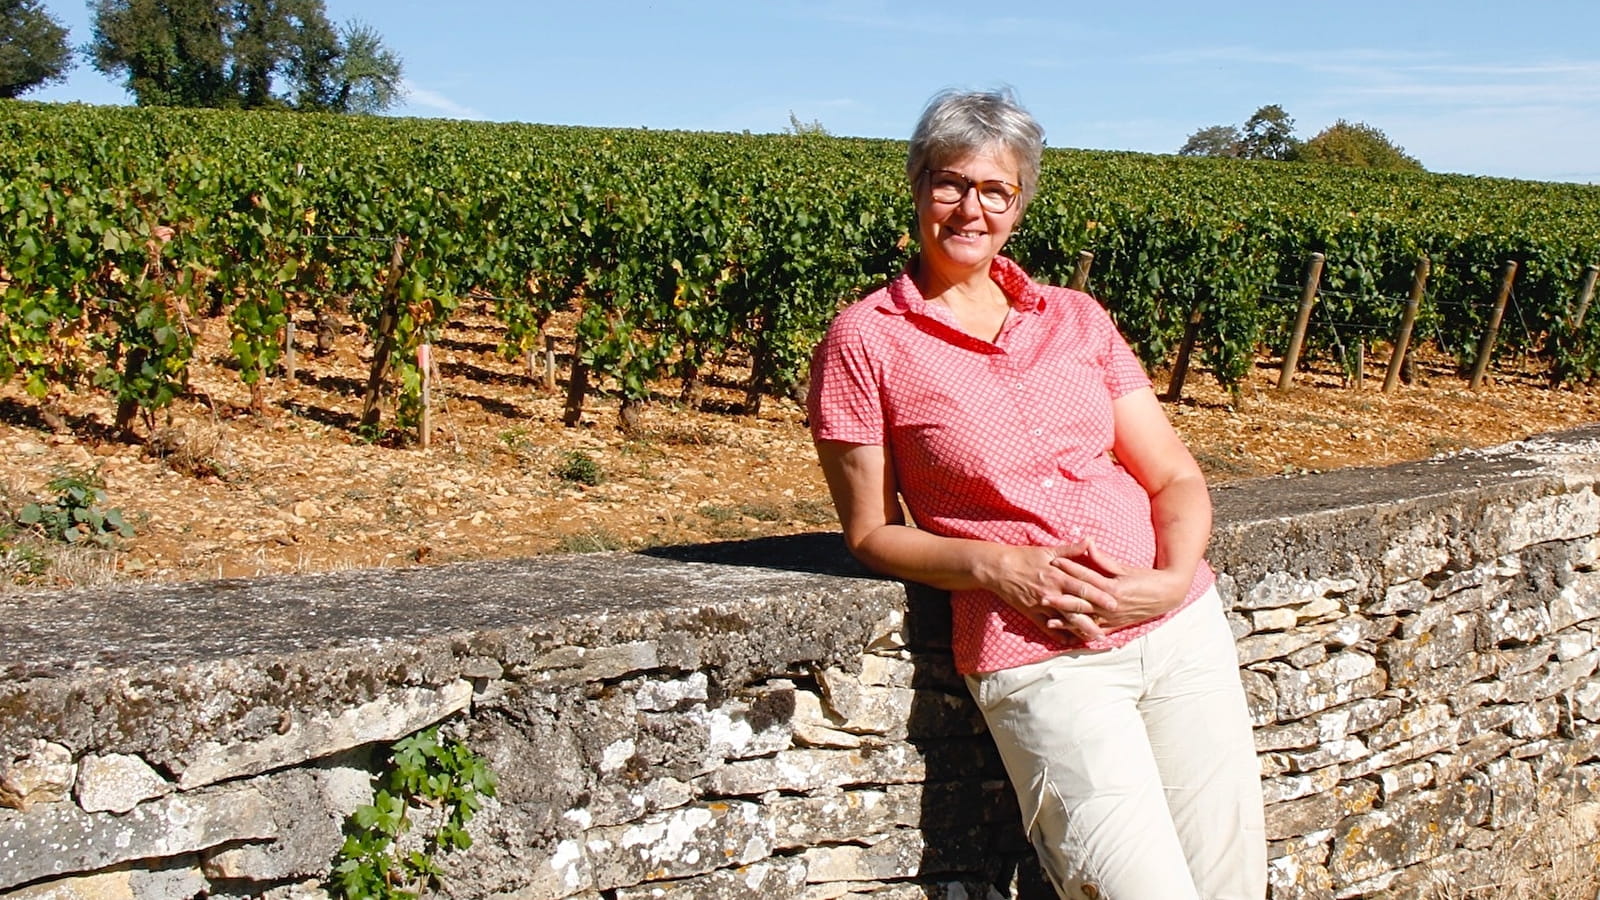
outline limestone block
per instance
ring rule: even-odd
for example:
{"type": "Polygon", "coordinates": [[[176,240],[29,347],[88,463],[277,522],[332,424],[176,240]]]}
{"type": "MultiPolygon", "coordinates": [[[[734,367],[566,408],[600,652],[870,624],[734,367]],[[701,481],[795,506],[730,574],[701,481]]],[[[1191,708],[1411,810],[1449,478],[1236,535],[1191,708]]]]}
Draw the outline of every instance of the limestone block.
{"type": "Polygon", "coordinates": [[[168,794],[175,789],[174,785],[159,774],[139,757],[121,754],[88,755],[80,761],[75,787],[75,795],[79,806],[89,812],[128,812],[141,802],[168,794]]]}
{"type": "Polygon", "coordinates": [[[898,829],[869,846],[851,844],[810,848],[800,855],[807,867],[807,880],[812,883],[873,881],[908,878],[919,874],[928,840],[920,829],[898,829]]]}
{"type": "Polygon", "coordinates": [[[1325,864],[1327,852],[1325,848],[1300,853],[1282,855],[1269,859],[1268,874],[1269,895],[1275,900],[1334,900],[1332,877],[1325,864]]]}
{"type": "MultiPolygon", "coordinates": [[[[894,654],[875,653],[862,656],[860,673],[857,677],[862,684],[897,687],[912,687],[930,676],[948,681],[954,670],[952,660],[946,655],[919,654],[914,656],[908,653],[894,654]],[[938,674],[926,672],[930,667],[941,670],[938,674]]],[[[954,684],[961,684],[959,677],[954,677],[954,684]]]]}
{"type": "Polygon", "coordinates": [[[1536,784],[1532,765],[1519,760],[1500,759],[1491,762],[1484,769],[1486,782],[1490,792],[1488,827],[1497,830],[1531,822],[1536,814],[1536,784]]]}
{"type": "Polygon", "coordinates": [[[1414,640],[1435,630],[1441,624],[1456,616],[1469,615],[1474,622],[1478,621],[1482,612],[1491,606],[1503,592],[1503,585],[1499,582],[1492,582],[1448,594],[1437,595],[1437,599],[1429,600],[1411,614],[1403,615],[1398,618],[1397,633],[1402,640],[1414,640]]]}
{"type": "Polygon", "coordinates": [[[1384,801],[1388,803],[1398,796],[1426,788],[1435,783],[1435,767],[1428,761],[1419,761],[1390,768],[1377,773],[1384,801]]]}
{"type": "Polygon", "coordinates": [[[1590,537],[1600,531],[1600,499],[1591,489],[1578,492],[1541,497],[1524,504],[1510,513],[1502,529],[1491,533],[1499,537],[1503,552],[1513,552],[1530,546],[1555,540],[1572,540],[1590,537]]]}
{"type": "MultiPolygon", "coordinates": [[[[1425,703],[1441,700],[1450,702],[1457,698],[1473,696],[1470,692],[1477,689],[1474,683],[1493,678],[1496,663],[1490,655],[1470,652],[1458,658],[1456,662],[1431,669],[1415,668],[1406,671],[1401,683],[1390,682],[1396,687],[1406,690],[1414,701],[1425,703]]],[[[1496,698],[1503,698],[1503,686],[1486,689],[1496,698]]]]}
{"type": "Polygon", "coordinates": [[[1369,757],[1371,751],[1364,742],[1356,738],[1348,738],[1323,743],[1316,747],[1304,751],[1283,753],[1291,772],[1307,773],[1344,763],[1349,763],[1369,757]]]}
{"type": "Polygon", "coordinates": [[[1581,630],[1565,630],[1553,637],[1557,660],[1566,661],[1585,655],[1596,647],[1596,636],[1593,632],[1581,630]]]}
{"type": "Polygon", "coordinates": [[[798,900],[806,895],[806,865],[802,860],[790,858],[768,860],[735,868],[719,869],[703,876],[669,881],[659,881],[618,889],[613,894],[615,900],[747,900],[753,898],[776,900],[798,900]]]}
{"type": "Polygon", "coordinates": [[[274,838],[280,831],[266,798],[254,787],[238,787],[191,794],[177,794],[144,803],[125,815],[81,812],[75,805],[57,804],[36,807],[27,813],[0,812],[0,888],[67,873],[92,871],[126,861],[170,857],[203,850],[229,842],[274,838]]]}
{"type": "Polygon", "coordinates": [[[1530,740],[1547,737],[1554,734],[1561,723],[1565,707],[1558,698],[1552,697],[1543,700],[1514,707],[1515,713],[1508,719],[1507,728],[1514,737],[1530,740]]]}
{"type": "Polygon", "coordinates": [[[1369,613],[1385,615],[1414,612],[1425,609],[1435,600],[1435,592],[1421,581],[1409,580],[1391,585],[1385,589],[1383,599],[1366,607],[1369,613]]]}
{"type": "Polygon", "coordinates": [[[809,691],[797,690],[794,695],[795,701],[794,714],[790,724],[796,744],[802,747],[844,749],[861,747],[864,739],[862,735],[841,729],[843,719],[824,706],[821,695],[809,691]]]}
{"type": "Polygon", "coordinates": [[[545,684],[558,685],[577,684],[620,679],[626,676],[661,668],[660,646],[654,641],[639,641],[611,646],[589,647],[572,645],[558,648],[545,653],[517,668],[514,674],[545,684]]]}
{"type": "Polygon", "coordinates": [[[1412,710],[1372,730],[1368,736],[1368,744],[1374,750],[1381,750],[1444,726],[1451,722],[1452,716],[1449,706],[1441,702],[1412,710]]]}
{"type": "Polygon", "coordinates": [[[1296,669],[1308,669],[1324,663],[1329,657],[1329,653],[1327,647],[1319,643],[1298,650],[1288,655],[1285,660],[1296,669]]]}
{"type": "Polygon", "coordinates": [[[1528,673],[1544,666],[1554,654],[1555,646],[1552,642],[1542,641],[1536,645],[1517,648],[1496,648],[1489,653],[1496,663],[1496,675],[1501,678],[1507,678],[1528,673]]]}
{"type": "Polygon", "coordinates": [[[708,679],[705,673],[696,671],[683,678],[669,680],[643,679],[636,683],[634,691],[634,701],[638,709],[659,712],[668,711],[696,702],[704,704],[708,699],[708,679]]]}
{"type": "Polygon", "coordinates": [[[1500,730],[1516,713],[1517,707],[1510,705],[1495,705],[1469,711],[1459,717],[1460,721],[1459,737],[1464,741],[1468,741],[1482,734],[1500,730]]]}
{"type": "Polygon", "coordinates": [[[1278,720],[1277,711],[1279,699],[1272,677],[1268,674],[1251,669],[1241,670],[1240,674],[1253,726],[1273,725],[1278,720]]]}
{"type": "Polygon", "coordinates": [[[1305,670],[1298,670],[1285,666],[1276,666],[1274,682],[1278,700],[1277,713],[1281,720],[1294,720],[1352,700],[1374,696],[1385,688],[1388,683],[1386,673],[1377,668],[1376,660],[1370,655],[1354,651],[1344,651],[1330,657],[1326,662],[1305,670]]]}
{"type": "Polygon", "coordinates": [[[1299,620],[1295,609],[1291,607],[1280,607],[1260,610],[1253,613],[1250,618],[1252,631],[1259,632],[1286,631],[1295,627],[1299,620]]]}
{"type": "Polygon", "coordinates": [[[1254,610],[1302,606],[1325,597],[1347,595],[1357,592],[1364,586],[1362,581],[1355,578],[1320,578],[1308,579],[1284,572],[1270,572],[1241,594],[1234,603],[1234,608],[1242,610],[1254,610]]]}
{"type": "Polygon", "coordinates": [[[1418,580],[1446,568],[1450,560],[1450,551],[1440,543],[1442,536],[1433,522],[1423,522],[1415,525],[1406,532],[1392,535],[1380,562],[1382,579],[1387,583],[1418,580]]]}
{"type": "MultiPolygon", "coordinates": [[[[210,886],[200,870],[194,866],[180,864],[151,870],[135,868],[130,871],[130,887],[135,900],[186,900],[205,895],[210,886]]],[[[290,896],[326,900],[327,895],[318,888],[311,892],[303,891],[290,896]]]]}
{"type": "Polygon", "coordinates": [[[1317,732],[1319,741],[1330,742],[1342,740],[1352,735],[1369,731],[1399,715],[1403,705],[1399,699],[1392,697],[1372,697],[1344,704],[1317,715],[1309,720],[1317,732]]]}
{"type": "Polygon", "coordinates": [[[472,697],[471,681],[459,680],[438,688],[409,688],[345,710],[331,716],[325,713],[293,713],[282,733],[270,734],[244,743],[225,745],[211,740],[186,754],[178,785],[184,790],[330,756],[364,744],[393,741],[427,727],[467,707],[472,697]]]}
{"type": "Polygon", "coordinates": [[[1552,663],[1536,671],[1512,678],[1503,679],[1506,701],[1516,703],[1525,703],[1558,695],[1590,680],[1600,663],[1600,650],[1566,661],[1552,663]]]}
{"type": "Polygon", "coordinates": [[[1337,765],[1307,774],[1263,779],[1262,787],[1264,802],[1269,805],[1294,800],[1328,791],[1340,784],[1341,773],[1337,765]]]}
{"type": "Polygon", "coordinates": [[[646,882],[700,875],[725,867],[753,863],[772,854],[770,826],[757,803],[719,802],[692,806],[651,815],[640,822],[591,830],[584,838],[584,849],[594,873],[595,886],[602,888],[628,886],[646,882]]]}
{"type": "Polygon", "coordinates": [[[926,776],[926,766],[922,755],[909,744],[890,744],[882,747],[845,750],[791,750],[781,752],[770,758],[746,760],[732,763],[707,775],[701,780],[703,789],[711,796],[757,796],[768,791],[803,792],[825,787],[852,784],[900,784],[921,782],[926,776]]]}
{"type": "Polygon", "coordinates": [[[1600,721],[1600,681],[1591,681],[1577,688],[1574,697],[1578,714],[1592,722],[1600,721]]]}
{"type": "Polygon", "coordinates": [[[0,763],[0,807],[25,811],[35,804],[59,802],[68,797],[75,778],[76,769],[69,749],[56,743],[35,739],[28,746],[28,750],[18,758],[0,763]]]}
{"type": "Polygon", "coordinates": [[[1344,605],[1339,598],[1324,595],[1315,598],[1305,605],[1296,608],[1295,612],[1298,622],[1313,622],[1340,615],[1343,611],[1344,605]]]}
{"type": "Polygon", "coordinates": [[[6,900],[143,900],[133,891],[131,870],[68,876],[38,883],[2,894],[6,900]]]}
{"type": "Polygon", "coordinates": [[[1256,749],[1260,754],[1269,751],[1311,747],[1316,745],[1320,739],[1315,723],[1303,720],[1280,726],[1264,726],[1253,729],[1253,735],[1256,749]]]}
{"type": "Polygon", "coordinates": [[[254,779],[249,783],[260,791],[284,827],[273,841],[258,843],[243,843],[206,854],[202,869],[208,878],[221,880],[280,881],[327,874],[329,861],[342,843],[342,816],[324,807],[316,777],[306,769],[290,769],[254,779]]]}
{"type": "Polygon", "coordinates": [[[885,790],[825,791],[818,795],[779,798],[764,805],[772,824],[773,846],[777,849],[793,849],[824,843],[843,843],[917,824],[920,811],[920,792],[914,786],[895,786],[885,790]]]}
{"type": "MultiPolygon", "coordinates": [[[[1401,868],[1438,855],[1459,843],[1467,831],[1487,819],[1490,798],[1488,789],[1472,782],[1461,782],[1445,788],[1401,797],[1393,804],[1353,816],[1338,826],[1329,868],[1338,884],[1352,886],[1399,874],[1401,868]]],[[[1367,885],[1363,890],[1382,889],[1367,885]]]]}
{"type": "Polygon", "coordinates": [[[496,900],[581,900],[601,900],[601,895],[596,891],[592,868],[581,841],[577,839],[566,839],[548,846],[520,847],[517,852],[517,873],[519,880],[514,889],[493,895],[496,900]]]}
{"type": "Polygon", "coordinates": [[[823,690],[823,700],[836,729],[858,734],[880,736],[895,740],[912,737],[970,736],[984,732],[981,716],[967,694],[955,695],[941,691],[866,684],[835,670],[818,674],[823,690]]]}
{"type": "Polygon", "coordinates": [[[1347,817],[1367,812],[1379,798],[1379,787],[1371,781],[1356,780],[1341,783],[1324,792],[1314,794],[1292,801],[1268,804],[1265,811],[1266,832],[1268,840],[1283,840],[1335,827],[1347,817]]]}
{"type": "Polygon", "coordinates": [[[1455,749],[1461,744],[1459,737],[1459,723],[1450,721],[1430,731],[1425,732],[1413,739],[1402,741],[1364,759],[1352,762],[1345,766],[1346,777],[1361,777],[1394,766],[1426,757],[1432,754],[1455,749]]]}
{"type": "Polygon", "coordinates": [[[1562,587],[1549,604],[1551,630],[1564,630],[1578,624],[1600,619],[1600,572],[1579,572],[1574,575],[1572,581],[1562,587]]]}
{"type": "Polygon", "coordinates": [[[1519,609],[1511,608],[1507,603],[1500,603],[1484,612],[1488,643],[1495,644],[1506,642],[1531,643],[1540,640],[1554,630],[1552,617],[1549,608],[1543,604],[1519,609]]]}
{"type": "Polygon", "coordinates": [[[1458,662],[1463,656],[1472,652],[1475,647],[1477,620],[1473,614],[1453,615],[1430,630],[1410,639],[1400,638],[1385,643],[1379,650],[1379,656],[1389,674],[1390,683],[1399,686],[1407,686],[1415,683],[1428,671],[1458,662]]]}

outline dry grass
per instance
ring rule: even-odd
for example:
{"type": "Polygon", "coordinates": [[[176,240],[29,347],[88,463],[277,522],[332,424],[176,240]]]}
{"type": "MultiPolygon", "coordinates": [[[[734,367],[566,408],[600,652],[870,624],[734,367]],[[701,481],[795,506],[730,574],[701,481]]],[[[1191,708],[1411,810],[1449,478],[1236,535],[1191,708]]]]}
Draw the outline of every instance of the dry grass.
{"type": "Polygon", "coordinates": [[[1600,802],[1576,804],[1560,816],[1527,829],[1497,850],[1484,851],[1480,858],[1492,861],[1491,865],[1471,872],[1438,876],[1423,900],[1600,900],[1600,802]]]}

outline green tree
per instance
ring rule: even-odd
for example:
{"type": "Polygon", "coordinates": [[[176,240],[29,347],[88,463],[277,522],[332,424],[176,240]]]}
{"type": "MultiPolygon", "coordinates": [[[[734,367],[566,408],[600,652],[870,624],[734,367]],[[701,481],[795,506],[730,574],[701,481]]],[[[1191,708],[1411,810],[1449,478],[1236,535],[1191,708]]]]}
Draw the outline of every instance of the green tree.
{"type": "Polygon", "coordinates": [[[1299,149],[1295,157],[1303,161],[1339,165],[1382,169],[1423,171],[1423,165],[1390,140],[1381,130],[1364,123],[1352,123],[1341,119],[1306,142],[1299,149]]]}
{"type": "Polygon", "coordinates": [[[32,89],[64,80],[66,73],[72,66],[72,53],[67,41],[67,29],[62,26],[42,8],[40,0],[0,0],[0,98],[13,99],[32,89]]]}
{"type": "Polygon", "coordinates": [[[1243,136],[1237,127],[1229,125],[1213,125],[1199,130],[1190,135],[1185,144],[1179,149],[1178,154],[1186,156],[1225,157],[1239,157],[1243,149],[1243,136]]]}
{"type": "Polygon", "coordinates": [[[340,32],[327,19],[322,0],[93,0],[94,38],[88,49],[96,70],[121,79],[139,105],[238,108],[273,107],[346,112],[379,112],[400,97],[402,63],[371,27],[353,23],[340,32]]]}
{"type": "Polygon", "coordinates": [[[1240,156],[1252,159],[1284,160],[1293,158],[1298,145],[1293,135],[1294,121],[1280,105],[1272,104],[1260,108],[1244,123],[1242,146],[1240,156]]]}
{"type": "Polygon", "coordinates": [[[797,136],[828,136],[829,132],[817,118],[808,123],[803,121],[791,110],[789,114],[790,125],[786,128],[784,132],[797,136]]]}

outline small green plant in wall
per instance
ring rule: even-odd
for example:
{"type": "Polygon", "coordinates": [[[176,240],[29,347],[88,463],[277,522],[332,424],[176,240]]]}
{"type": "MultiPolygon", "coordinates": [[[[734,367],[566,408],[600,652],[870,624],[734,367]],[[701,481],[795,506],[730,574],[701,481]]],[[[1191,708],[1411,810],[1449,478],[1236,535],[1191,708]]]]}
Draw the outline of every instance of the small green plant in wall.
{"type": "Polygon", "coordinates": [[[496,777],[484,760],[457,738],[441,735],[438,725],[404,738],[392,746],[390,759],[371,804],[358,807],[345,822],[345,841],[334,861],[330,893],[350,900],[413,898],[436,886],[443,874],[438,857],[451,851],[465,849],[473,843],[465,827],[482,806],[483,799],[495,795],[496,777]],[[415,815],[425,806],[431,811],[422,817],[433,831],[403,848],[402,839],[415,826],[415,815]]]}
{"type": "Polygon", "coordinates": [[[46,490],[56,496],[46,503],[28,503],[21,510],[17,519],[19,523],[42,532],[48,538],[74,544],[86,543],[110,549],[114,547],[119,538],[132,538],[135,532],[119,509],[106,507],[107,498],[104,481],[97,470],[61,469],[46,485],[46,490]]]}

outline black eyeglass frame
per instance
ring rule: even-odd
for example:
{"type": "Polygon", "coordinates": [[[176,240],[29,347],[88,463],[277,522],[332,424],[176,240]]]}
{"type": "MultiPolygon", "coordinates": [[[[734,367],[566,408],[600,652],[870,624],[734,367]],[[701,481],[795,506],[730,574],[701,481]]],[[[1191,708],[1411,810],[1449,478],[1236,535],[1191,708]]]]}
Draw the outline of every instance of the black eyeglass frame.
{"type": "Polygon", "coordinates": [[[1022,186],[998,179],[974,180],[957,171],[946,169],[933,169],[925,167],[922,172],[923,179],[927,181],[931,201],[947,205],[956,205],[962,202],[970,191],[978,189],[977,195],[980,207],[993,214],[1000,214],[1008,211],[1014,207],[1022,192],[1022,186]],[[955,200],[940,200],[932,196],[933,186],[932,182],[935,175],[948,176],[965,184],[960,194],[955,200]],[[998,209],[994,209],[984,203],[983,187],[987,185],[999,185],[1005,189],[1006,197],[1006,204],[998,209]]]}

